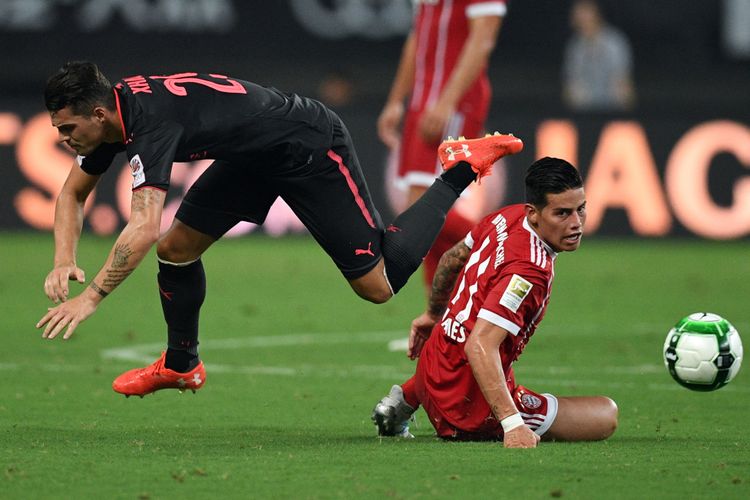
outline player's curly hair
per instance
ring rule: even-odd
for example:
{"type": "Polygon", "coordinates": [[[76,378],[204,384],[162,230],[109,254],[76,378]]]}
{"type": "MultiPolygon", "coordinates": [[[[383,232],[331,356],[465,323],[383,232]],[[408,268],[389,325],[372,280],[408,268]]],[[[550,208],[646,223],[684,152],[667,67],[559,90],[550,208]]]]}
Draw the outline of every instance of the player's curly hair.
{"type": "Polygon", "coordinates": [[[583,180],[577,169],[568,162],[562,159],[550,157],[544,157],[534,162],[528,167],[525,182],[526,191],[525,196],[526,202],[540,209],[548,204],[547,195],[561,193],[570,189],[576,189],[583,186],[583,180]]]}
{"type": "Polygon", "coordinates": [[[76,115],[90,114],[96,106],[103,106],[113,111],[116,105],[111,85],[109,81],[101,72],[96,64],[85,61],[72,61],[67,63],[48,79],[45,91],[45,104],[48,111],[55,112],[69,106],[76,115]]]}

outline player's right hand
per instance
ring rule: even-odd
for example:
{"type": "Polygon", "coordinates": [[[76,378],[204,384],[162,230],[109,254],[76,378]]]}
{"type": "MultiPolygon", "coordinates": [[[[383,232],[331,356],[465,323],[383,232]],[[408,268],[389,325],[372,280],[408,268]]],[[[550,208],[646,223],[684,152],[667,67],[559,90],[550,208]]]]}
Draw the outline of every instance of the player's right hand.
{"type": "Polygon", "coordinates": [[[419,357],[424,343],[429,337],[435,324],[436,324],[439,319],[428,312],[427,310],[418,317],[413,320],[411,325],[409,339],[407,354],[408,357],[413,360],[419,357]]]}
{"type": "Polygon", "coordinates": [[[394,149],[399,145],[400,139],[399,127],[404,113],[404,105],[400,102],[392,102],[386,104],[377,121],[377,125],[378,135],[382,142],[390,149],[394,149]]]}
{"type": "Polygon", "coordinates": [[[540,440],[540,436],[535,433],[526,425],[521,425],[509,431],[504,434],[503,444],[505,448],[535,448],[540,440]]]}
{"type": "Polygon", "coordinates": [[[85,280],[85,274],[83,270],[74,265],[64,265],[60,266],[56,266],[47,276],[44,283],[44,290],[49,299],[56,303],[63,302],[67,300],[69,293],[69,286],[68,282],[74,280],[84,284],[85,280]]]}

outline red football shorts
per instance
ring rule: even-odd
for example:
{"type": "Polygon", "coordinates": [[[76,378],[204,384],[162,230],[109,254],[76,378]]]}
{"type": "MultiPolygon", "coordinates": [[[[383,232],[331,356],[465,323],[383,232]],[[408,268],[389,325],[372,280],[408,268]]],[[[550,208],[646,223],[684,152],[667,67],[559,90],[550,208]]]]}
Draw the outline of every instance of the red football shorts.
{"type": "Polygon", "coordinates": [[[407,111],[402,132],[402,137],[399,154],[398,182],[409,186],[413,185],[429,187],[434,181],[435,177],[441,173],[442,169],[437,158],[437,150],[441,140],[448,136],[457,137],[462,135],[468,138],[480,137],[484,132],[484,124],[489,108],[488,104],[482,107],[474,108],[469,111],[457,110],[448,122],[441,139],[436,142],[424,142],[418,130],[418,125],[422,113],[422,109],[411,109],[407,111]]]}
{"type": "MultiPolygon", "coordinates": [[[[443,414],[418,379],[416,385],[416,391],[422,405],[439,437],[447,439],[472,441],[491,440],[503,440],[503,430],[501,424],[492,414],[488,414],[483,428],[478,431],[466,431],[461,429],[461,422],[450,422],[443,414]]],[[[516,407],[520,413],[526,425],[540,437],[550,428],[556,417],[558,406],[557,398],[551,394],[542,394],[538,393],[518,384],[511,393],[516,407]]]]}

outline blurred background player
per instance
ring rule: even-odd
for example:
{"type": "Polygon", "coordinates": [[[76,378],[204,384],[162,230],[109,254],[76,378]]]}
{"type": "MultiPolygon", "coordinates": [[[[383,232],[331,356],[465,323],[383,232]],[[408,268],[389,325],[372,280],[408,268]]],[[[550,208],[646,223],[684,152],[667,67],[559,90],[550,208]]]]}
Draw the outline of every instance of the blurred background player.
{"type": "Polygon", "coordinates": [[[617,427],[617,405],[607,397],[559,397],[538,393],[516,383],[512,368],[544,316],[550,297],[555,261],[559,252],[574,251],[579,247],[586,216],[586,203],[582,180],[577,170],[565,160],[546,157],[529,166],[526,178],[526,203],[507,206],[483,219],[469,234],[442,257],[436,273],[427,311],[418,318],[409,340],[408,357],[419,358],[415,375],[400,386],[394,385],[389,394],[376,405],[372,417],[381,436],[413,437],[408,428],[409,419],[421,403],[439,437],[462,440],[502,439],[506,447],[535,447],[540,438],[571,441],[606,439],[617,427]]]}
{"type": "Polygon", "coordinates": [[[205,372],[198,356],[198,318],[207,289],[201,255],[241,220],[262,224],[278,196],[288,203],[361,298],[382,304],[399,291],[419,265],[441,227],[446,214],[461,192],[477,178],[488,174],[497,158],[520,151],[523,143],[513,136],[497,134],[474,140],[442,143],[440,157],[446,170],[411,208],[396,218],[387,230],[374,206],[347,129],[339,117],[318,101],[217,74],[184,73],[124,78],[112,86],[93,62],[75,62],[67,64],[48,80],[44,99],[59,140],[78,153],[58,198],[55,211],[55,265],[45,281],[45,292],[51,300],[63,303],[49,310],[36,325],[44,329],[43,338],[71,337],[78,324],[94,313],[99,304],[130,275],[157,241],[158,285],[168,332],[168,350],[151,366],[130,371],[115,379],[114,390],[127,395],[143,395],[163,388],[198,389],[205,383],[205,372]],[[98,273],[80,295],[68,300],[68,279],[84,282],[83,272],[76,264],[76,250],[81,231],[85,202],[118,153],[126,152],[133,175],[130,218],[98,273]],[[174,162],[195,159],[215,159],[188,191],[169,230],[160,237],[160,222],[174,162]]]}
{"type": "Polygon", "coordinates": [[[599,6],[595,0],[578,0],[572,5],[570,21],[574,33],[567,43],[564,56],[563,69],[563,101],[570,109],[576,111],[626,111],[632,109],[635,103],[635,92],[632,75],[632,51],[627,37],[620,31],[606,23],[599,6]]]}
{"type": "MultiPolygon", "coordinates": [[[[491,91],[486,69],[506,12],[506,2],[502,0],[420,0],[416,2],[416,10],[412,28],[403,47],[400,62],[385,105],[377,121],[378,136],[392,150],[398,150],[398,182],[408,186],[407,205],[411,205],[431,185],[440,169],[436,154],[438,144],[446,136],[460,136],[473,137],[481,135],[490,105],[491,91]],[[398,132],[403,118],[403,131],[398,132]],[[408,99],[406,113],[403,103],[408,99]]],[[[424,279],[429,289],[440,255],[468,232],[476,221],[469,220],[453,208],[448,214],[442,230],[424,261],[424,279]]]]}

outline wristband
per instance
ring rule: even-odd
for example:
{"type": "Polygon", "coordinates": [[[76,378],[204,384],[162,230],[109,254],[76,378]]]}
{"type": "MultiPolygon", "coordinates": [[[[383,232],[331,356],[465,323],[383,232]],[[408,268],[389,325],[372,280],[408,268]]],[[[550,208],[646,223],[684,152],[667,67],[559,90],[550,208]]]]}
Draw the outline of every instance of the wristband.
{"type": "Polygon", "coordinates": [[[524,425],[524,422],[520,414],[521,413],[515,413],[501,420],[500,424],[501,423],[504,433],[506,433],[520,426],[524,425]]]}
{"type": "Polygon", "coordinates": [[[106,296],[110,293],[102,289],[93,281],[92,281],[89,286],[89,287],[97,293],[103,298],[108,297],[106,296]]]}

